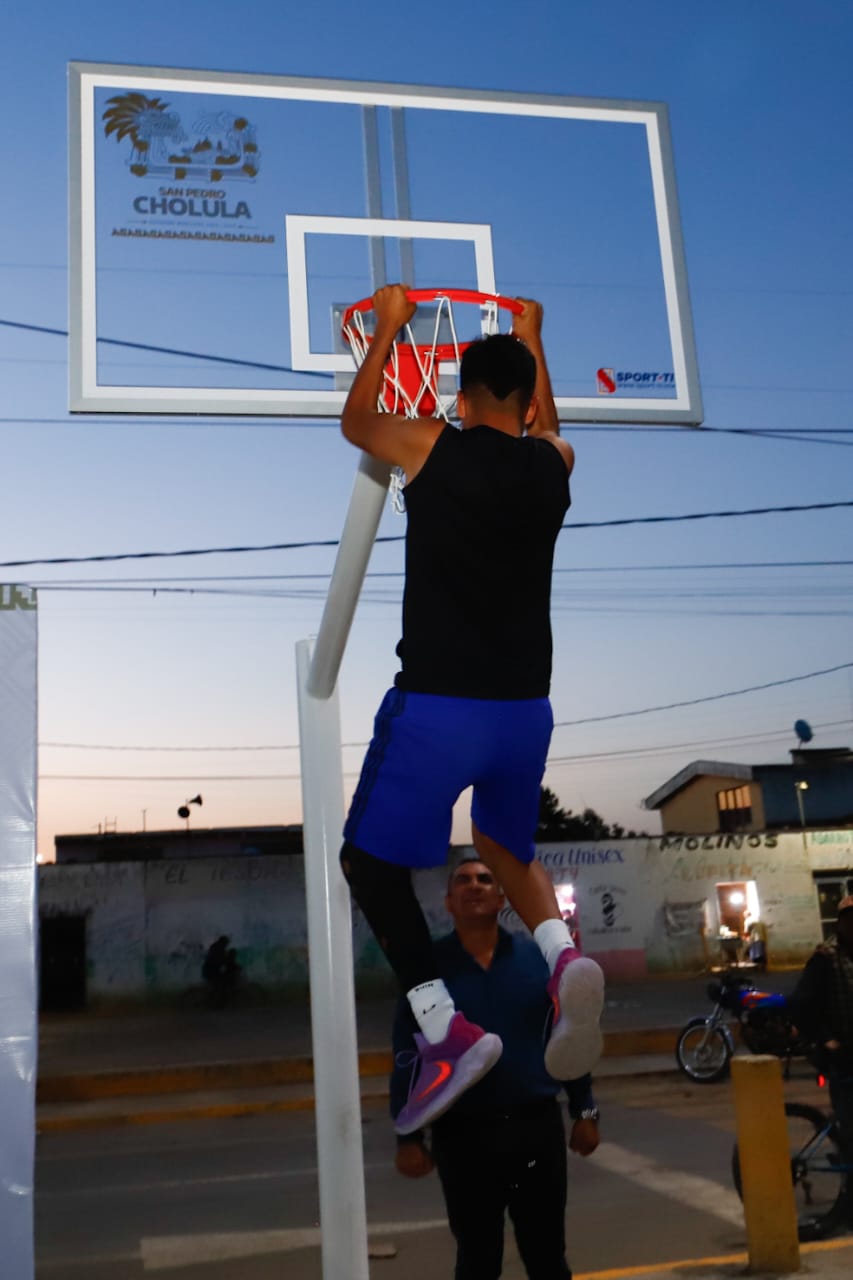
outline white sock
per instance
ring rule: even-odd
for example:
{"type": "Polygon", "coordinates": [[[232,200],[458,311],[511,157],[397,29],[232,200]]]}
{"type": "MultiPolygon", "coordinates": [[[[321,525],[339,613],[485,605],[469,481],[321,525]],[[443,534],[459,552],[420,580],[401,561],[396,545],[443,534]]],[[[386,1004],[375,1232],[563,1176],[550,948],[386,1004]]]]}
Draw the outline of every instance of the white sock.
{"type": "Polygon", "coordinates": [[[421,1032],[430,1044],[440,1043],[446,1037],[450,1024],[456,1012],[454,1003],[443,981],[436,979],[413,988],[406,995],[421,1032]]]}
{"type": "Polygon", "coordinates": [[[567,947],[574,948],[574,944],[567,924],[563,920],[555,919],[547,919],[535,928],[533,932],[533,937],[540,949],[549,967],[551,974],[553,974],[560,955],[567,947]]]}

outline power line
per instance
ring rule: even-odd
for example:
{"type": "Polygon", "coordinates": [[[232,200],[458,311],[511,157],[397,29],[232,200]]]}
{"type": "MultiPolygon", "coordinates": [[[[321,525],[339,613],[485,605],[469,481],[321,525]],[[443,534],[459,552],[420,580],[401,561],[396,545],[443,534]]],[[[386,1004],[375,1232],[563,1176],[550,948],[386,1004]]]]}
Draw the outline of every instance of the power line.
{"type": "MultiPolygon", "coordinates": [[[[696,599],[700,593],[676,593],[657,594],[657,599],[678,599],[677,607],[665,608],[659,603],[649,607],[625,604],[599,605],[587,603],[574,597],[555,596],[552,602],[552,612],[555,617],[569,612],[573,615],[662,616],[728,618],[848,618],[853,616],[853,609],[807,608],[794,609],[775,607],[771,604],[758,608],[713,607],[709,604],[686,607],[685,598],[696,599]]],[[[222,601],[233,600],[280,603],[285,601],[316,602],[325,599],[324,589],[304,590],[182,588],[132,587],[59,587],[39,588],[51,594],[112,594],[176,598],[180,597],[211,598],[222,601]]],[[[367,589],[359,595],[362,605],[399,605],[400,591],[383,592],[367,589]]]]}
{"type": "MultiPolygon", "coordinates": [[[[720,746],[757,745],[761,743],[791,740],[791,729],[762,732],[711,739],[707,738],[696,741],[668,744],[646,747],[631,747],[608,751],[576,754],[565,756],[548,756],[548,765],[633,757],[638,756],[667,755],[682,751],[720,746]]],[[[835,728],[844,725],[850,725],[850,719],[814,724],[815,729],[835,728]]]]}
{"type": "MultiPolygon", "coordinates": [[[[184,753],[207,752],[251,752],[297,750],[300,743],[282,744],[206,746],[171,746],[79,743],[69,742],[39,741],[39,748],[53,748],[131,752],[180,752],[184,753]]],[[[340,744],[344,748],[366,747],[368,742],[352,742],[340,744]]]]}
{"type": "MultiPolygon", "coordinates": [[[[717,745],[733,745],[774,741],[790,738],[790,729],[727,736],[718,738],[641,747],[636,746],[610,751],[563,756],[549,757],[549,764],[591,759],[666,753],[717,745]]],[[[247,746],[176,746],[105,744],[41,741],[38,749],[63,749],[97,751],[164,753],[207,753],[258,752],[298,750],[300,743],[247,746]]],[[[852,723],[848,719],[812,725],[817,730],[838,727],[852,723]]],[[[369,744],[365,742],[341,743],[342,748],[366,748],[369,744]]]]}
{"type": "MultiPolygon", "coordinates": [[[[125,414],[120,416],[90,413],[77,413],[61,417],[41,415],[31,416],[0,416],[0,425],[60,425],[66,428],[70,426],[166,426],[202,429],[210,427],[267,430],[339,430],[339,418],[300,418],[211,414],[186,416],[125,414]]],[[[827,436],[853,435],[853,428],[747,428],[714,426],[706,424],[682,428],[644,423],[576,422],[568,420],[566,424],[573,435],[582,433],[679,434],[682,438],[687,433],[739,436],[773,440],[853,447],[853,441],[823,438],[827,436]]]]}
{"type": "Polygon", "coordinates": [[[109,782],[150,782],[187,783],[195,784],[225,782],[263,782],[296,781],[300,780],[301,774],[239,775],[99,775],[43,774],[39,773],[39,780],[109,782]]]}
{"type": "MultiPolygon", "coordinates": [[[[752,692],[799,682],[853,668],[853,661],[825,669],[806,673],[750,687],[705,696],[691,700],[601,716],[568,721],[555,721],[554,728],[569,727],[596,722],[636,716],[729,698],[752,692]]],[[[174,746],[72,743],[48,741],[40,741],[39,747],[89,750],[169,752],[256,751],[296,750],[299,743],[246,746],[174,746]]],[[[366,747],[367,742],[350,742],[340,744],[347,748],[366,747]]],[[[741,741],[738,736],[709,741],[726,742],[741,741]]],[[[832,727],[848,722],[843,720],[818,727],[832,727]]],[[[677,748],[688,747],[693,744],[674,744],[677,748]]],[[[756,735],[743,735],[744,740],[756,735]]],[[[643,750],[657,750],[660,748],[648,748],[643,750]]]]}
{"type": "MultiPolygon", "coordinates": [[[[259,553],[339,546],[340,539],[324,539],[273,544],[187,549],[176,551],[155,551],[102,554],[91,556],[41,558],[0,562],[0,568],[18,568],[45,565],[97,563],[153,559],[167,559],[216,555],[259,553]]],[[[568,523],[561,526],[561,530],[574,530],[656,524],[774,514],[785,514],[853,507],[853,499],[829,502],[693,513],[678,515],[638,517],[611,520],[568,523]]],[[[397,543],[405,540],[405,534],[377,536],[375,543],[397,543]]]]}
{"type": "MultiPolygon", "coordinates": [[[[674,563],[644,565],[638,564],[618,565],[554,567],[552,574],[635,573],[649,571],[680,571],[832,567],[853,566],[853,559],[826,559],[818,560],[674,563]]],[[[145,585],[167,583],[314,581],[328,581],[331,577],[330,572],[300,573],[272,574],[194,575],[175,577],[66,579],[57,581],[33,582],[29,585],[48,590],[53,587],[123,585],[145,585]]],[[[404,569],[393,571],[367,571],[364,579],[396,579],[404,577],[404,569]]]]}
{"type": "Polygon", "coordinates": [[[833,667],[717,694],[650,707],[621,712],[566,721],[555,722],[554,728],[573,726],[638,716],[660,711],[684,708],[803,681],[853,668],[853,662],[846,662],[833,667]]]}
{"type": "MultiPolygon", "coordinates": [[[[582,764],[587,762],[672,754],[679,751],[709,746],[780,740],[790,736],[790,730],[761,734],[752,734],[643,748],[631,748],[612,751],[563,756],[549,756],[546,763],[548,768],[564,764],[582,764]]],[[[156,782],[206,784],[241,782],[298,781],[302,778],[300,773],[263,775],[92,775],[39,773],[39,781],[156,782]]],[[[115,747],[114,750],[241,750],[249,748],[134,748],[115,747]]],[[[815,728],[826,728],[849,724],[849,720],[822,723],[815,728]]],[[[359,771],[342,771],[342,777],[357,777],[359,771]]],[[[76,744],[43,744],[42,746],[80,745],[76,744]]],[[[364,747],[366,743],[341,744],[364,747]]],[[[292,749],[286,748],[260,748],[256,749],[292,749]]]]}
{"type": "Polygon", "coordinates": [[[853,501],[846,500],[837,502],[792,505],[782,506],[684,514],[677,516],[662,516],[640,517],[602,521],[580,522],[563,525],[562,529],[581,529],[605,527],[617,527],[630,525],[666,523],[718,518],[799,512],[811,510],[823,510],[842,507],[853,507],[853,501]]]}
{"type": "Polygon", "coordinates": [[[126,414],[122,415],[78,413],[64,417],[32,416],[0,416],[0,425],[40,425],[83,426],[119,425],[125,428],[129,426],[169,426],[193,428],[222,427],[236,428],[244,431],[248,428],[271,430],[293,429],[310,430],[340,428],[339,419],[291,419],[252,417],[236,415],[195,415],[184,417],[176,417],[169,414],[155,415],[126,414]]]}
{"type": "MultiPolygon", "coordinates": [[[[275,372],[296,373],[299,377],[319,378],[327,383],[331,380],[329,374],[297,370],[285,365],[253,361],[235,357],[227,357],[206,353],[99,336],[95,341],[100,344],[175,356],[238,367],[250,368],[275,372]]],[[[68,330],[1,319],[0,326],[52,336],[68,337],[68,330]]]]}
{"type": "MultiPolygon", "coordinates": [[[[330,375],[314,371],[297,370],[282,364],[255,361],[114,338],[96,337],[96,343],[129,349],[186,358],[235,367],[296,374],[300,377],[319,379],[327,383],[330,375]]],[[[844,433],[845,429],[801,428],[738,428],[716,427],[703,424],[689,428],[690,431],[740,435],[851,447],[847,441],[821,439],[824,434],[844,433]]],[[[664,431],[672,432],[673,428],[656,425],[590,424],[574,424],[572,430],[583,431],[642,430],[655,432],[664,431]]],[[[68,337],[68,330],[0,318],[0,326],[49,336],[68,337]]],[[[846,393],[850,388],[825,388],[775,387],[771,389],[804,392],[846,393]]],[[[722,387],[718,389],[744,391],[769,389],[746,385],[741,387],[722,387]]],[[[64,419],[27,419],[32,422],[68,421],[64,419]]],[[[11,418],[0,422],[16,422],[25,420],[11,418]]],[[[296,425],[280,423],[279,426],[296,425]]]]}

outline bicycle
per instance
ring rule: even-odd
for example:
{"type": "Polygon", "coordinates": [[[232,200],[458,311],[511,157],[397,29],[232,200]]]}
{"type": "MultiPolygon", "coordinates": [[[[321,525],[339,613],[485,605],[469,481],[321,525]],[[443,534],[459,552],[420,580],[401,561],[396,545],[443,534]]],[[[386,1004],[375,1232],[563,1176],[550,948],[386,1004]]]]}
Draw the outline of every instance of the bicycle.
{"type": "MultiPolygon", "coordinates": [[[[810,1105],[789,1102],[784,1106],[788,1128],[791,1171],[796,1203],[799,1240],[806,1241],[823,1238],[849,1217],[853,1200],[853,1163],[845,1163],[841,1157],[839,1131],[835,1116],[810,1105]]],[[[738,1147],[736,1143],[732,1155],[732,1174],[737,1193],[743,1198],[738,1147]]]]}

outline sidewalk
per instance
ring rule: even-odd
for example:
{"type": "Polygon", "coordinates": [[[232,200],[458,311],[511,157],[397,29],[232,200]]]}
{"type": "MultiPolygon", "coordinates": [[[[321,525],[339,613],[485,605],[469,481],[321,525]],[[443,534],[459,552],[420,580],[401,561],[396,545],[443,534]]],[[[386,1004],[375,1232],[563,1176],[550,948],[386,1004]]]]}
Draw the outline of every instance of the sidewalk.
{"type": "MultiPolygon", "coordinates": [[[[233,1115],[313,1107],[310,1019],[308,1003],[272,1002],[254,1007],[165,1009],[124,1013],[88,1012],[43,1016],[40,1022],[38,1089],[38,1126],[43,1131],[121,1124],[141,1124],[197,1116],[233,1115]]],[[[603,1017],[606,1053],[596,1072],[597,1077],[676,1070],[674,1055],[676,1032],[692,1016],[711,1011],[706,992],[707,976],[685,979],[665,979],[610,987],[603,1017]]],[[[356,1011],[362,1092],[366,1096],[383,1096],[390,1067],[389,1035],[394,999],[360,1000],[356,1011]]],[[[797,974],[779,973],[768,976],[767,988],[789,990],[797,974]]]]}

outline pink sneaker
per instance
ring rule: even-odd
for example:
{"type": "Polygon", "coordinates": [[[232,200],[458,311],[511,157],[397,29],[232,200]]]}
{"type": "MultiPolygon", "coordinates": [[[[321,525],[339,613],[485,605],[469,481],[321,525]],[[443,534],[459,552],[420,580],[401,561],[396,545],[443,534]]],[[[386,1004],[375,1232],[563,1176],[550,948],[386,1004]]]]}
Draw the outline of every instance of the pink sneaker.
{"type": "Polygon", "coordinates": [[[483,1077],[498,1060],[502,1052],[502,1041],[497,1035],[485,1032],[479,1027],[467,1021],[461,1012],[456,1012],[452,1020],[446,1038],[437,1044],[430,1044],[419,1034],[414,1035],[419,1057],[417,1077],[409,1099],[396,1118],[395,1127],[397,1133],[405,1135],[428,1125],[450,1108],[465,1091],[483,1077]]]}
{"type": "Polygon", "coordinates": [[[561,954],[546,989],[554,1005],[554,1018],[544,1057],[546,1069],[553,1078],[563,1081],[576,1079],[591,1071],[600,1058],[603,1044],[599,1023],[604,1000],[604,977],[600,966],[593,960],[584,956],[575,948],[567,947],[561,954]]]}

